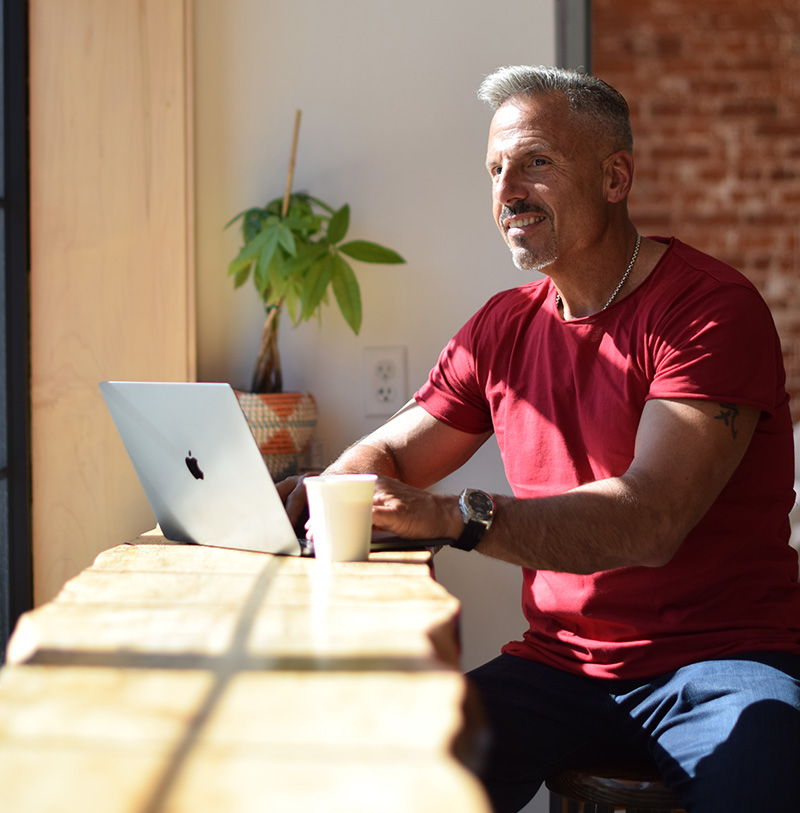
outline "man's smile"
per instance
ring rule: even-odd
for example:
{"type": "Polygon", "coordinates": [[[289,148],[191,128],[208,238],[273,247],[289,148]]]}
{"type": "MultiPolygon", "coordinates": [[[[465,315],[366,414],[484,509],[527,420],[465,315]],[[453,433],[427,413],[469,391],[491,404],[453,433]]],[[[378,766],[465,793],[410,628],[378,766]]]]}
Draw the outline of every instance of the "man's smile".
{"type": "Polygon", "coordinates": [[[519,229],[544,221],[545,217],[541,215],[524,214],[524,215],[513,216],[506,218],[503,222],[504,229],[508,232],[512,229],[519,229]]]}
{"type": "Polygon", "coordinates": [[[503,206],[499,218],[501,228],[506,237],[511,236],[514,231],[518,237],[522,230],[543,222],[547,217],[547,212],[540,206],[535,206],[522,200],[513,206],[503,206]]]}

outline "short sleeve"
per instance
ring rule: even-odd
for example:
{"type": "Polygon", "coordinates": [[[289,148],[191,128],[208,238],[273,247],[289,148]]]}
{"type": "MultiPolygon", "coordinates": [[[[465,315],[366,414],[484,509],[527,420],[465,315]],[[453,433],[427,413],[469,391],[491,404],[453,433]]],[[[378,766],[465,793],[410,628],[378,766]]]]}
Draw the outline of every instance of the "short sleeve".
{"type": "Polygon", "coordinates": [[[654,350],[655,372],[648,398],[696,398],[754,406],[772,416],[777,408],[776,398],[783,393],[784,382],[780,358],[781,348],[771,315],[761,296],[747,285],[721,285],[701,302],[684,301],[671,308],[656,332],[658,336],[654,350]]]}
{"type": "Polygon", "coordinates": [[[442,351],[436,365],[431,371],[426,382],[415,395],[415,399],[429,414],[453,428],[473,434],[480,434],[492,430],[492,419],[489,405],[476,373],[476,358],[474,350],[474,338],[482,331],[483,309],[471,319],[450,341],[442,351]]]}

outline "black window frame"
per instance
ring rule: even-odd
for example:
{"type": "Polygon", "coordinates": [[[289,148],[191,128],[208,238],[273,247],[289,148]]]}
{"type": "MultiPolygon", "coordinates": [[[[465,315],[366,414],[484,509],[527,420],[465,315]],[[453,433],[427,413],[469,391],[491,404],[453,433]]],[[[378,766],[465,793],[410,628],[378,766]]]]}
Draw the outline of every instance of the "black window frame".
{"type": "Polygon", "coordinates": [[[31,530],[30,434],[29,247],[28,32],[28,0],[1,0],[3,20],[2,36],[3,80],[3,137],[4,188],[0,189],[0,206],[5,223],[5,402],[7,465],[1,472],[7,483],[7,526],[4,530],[5,556],[8,571],[0,574],[5,583],[0,593],[6,600],[1,614],[0,642],[4,653],[7,640],[19,616],[33,607],[33,584],[31,530]]]}

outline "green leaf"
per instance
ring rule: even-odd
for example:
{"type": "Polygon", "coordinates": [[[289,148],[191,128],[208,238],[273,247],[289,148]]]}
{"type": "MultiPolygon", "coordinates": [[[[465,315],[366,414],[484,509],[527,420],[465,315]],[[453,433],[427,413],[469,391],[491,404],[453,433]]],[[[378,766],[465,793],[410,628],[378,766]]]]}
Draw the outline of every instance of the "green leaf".
{"type": "Polygon", "coordinates": [[[292,255],[296,254],[296,244],[294,236],[290,228],[283,222],[277,226],[278,243],[288,254],[292,255]]]}
{"type": "Polygon", "coordinates": [[[268,303],[276,303],[285,298],[288,286],[285,276],[280,273],[278,259],[276,254],[268,269],[268,283],[269,287],[268,294],[268,303]]]}
{"type": "Polygon", "coordinates": [[[373,242],[359,240],[355,240],[339,246],[339,250],[343,253],[353,258],[364,262],[390,264],[398,264],[407,262],[396,252],[373,242]]]}
{"type": "Polygon", "coordinates": [[[328,252],[328,248],[327,243],[321,244],[310,244],[299,242],[297,246],[297,252],[295,256],[287,256],[284,260],[279,263],[278,270],[281,275],[286,278],[293,278],[302,283],[302,276],[314,261],[328,252]]]}
{"type": "Polygon", "coordinates": [[[270,265],[277,250],[280,239],[280,233],[278,228],[270,231],[259,255],[258,264],[267,267],[270,265]]]}
{"type": "Polygon", "coordinates": [[[328,253],[311,264],[305,277],[303,288],[303,303],[302,316],[303,320],[308,320],[318,308],[324,297],[334,271],[334,256],[328,253]]]}
{"type": "Polygon", "coordinates": [[[346,321],[356,335],[359,333],[362,319],[362,310],[359,285],[351,266],[340,255],[332,255],[334,264],[332,279],[332,286],[339,307],[346,321]]]}
{"type": "Polygon", "coordinates": [[[253,275],[254,283],[260,296],[266,302],[267,300],[270,286],[269,281],[269,267],[256,263],[254,268],[253,275]]]}
{"type": "Polygon", "coordinates": [[[242,234],[245,242],[249,242],[259,235],[268,219],[265,219],[265,212],[258,209],[250,209],[245,214],[242,224],[242,234]]]}
{"type": "Polygon", "coordinates": [[[286,288],[285,295],[285,300],[288,313],[294,325],[298,324],[302,315],[301,306],[302,308],[301,298],[302,290],[297,280],[290,279],[286,288]]]}
{"type": "Polygon", "coordinates": [[[265,297],[269,287],[272,283],[270,270],[273,265],[273,261],[277,248],[279,235],[277,229],[272,229],[264,232],[267,236],[263,243],[262,247],[257,260],[254,275],[254,280],[257,288],[262,297],[265,297]]]}
{"type": "Polygon", "coordinates": [[[224,230],[228,228],[247,213],[248,210],[244,210],[231,219],[224,227],[224,230]]]}
{"type": "Polygon", "coordinates": [[[335,244],[343,239],[349,227],[350,212],[349,205],[345,204],[332,216],[328,224],[327,235],[330,242],[335,244]]]}
{"type": "Polygon", "coordinates": [[[251,262],[248,263],[248,264],[234,274],[234,289],[238,288],[245,284],[249,276],[250,272],[251,262]]]}
{"type": "Polygon", "coordinates": [[[320,217],[312,214],[299,216],[290,214],[282,222],[293,234],[306,238],[315,234],[320,231],[322,222],[320,217]]]}
{"type": "Polygon", "coordinates": [[[276,216],[280,216],[282,210],[282,206],[283,198],[275,198],[265,207],[264,212],[276,216]]]}
{"type": "Polygon", "coordinates": [[[244,269],[249,269],[253,261],[252,258],[246,258],[242,259],[236,258],[229,263],[227,272],[229,276],[236,276],[244,269]]]}
{"type": "Polygon", "coordinates": [[[235,259],[234,257],[233,264],[248,259],[254,259],[263,249],[265,245],[272,239],[278,240],[275,227],[267,227],[243,246],[235,259]]]}
{"type": "Polygon", "coordinates": [[[289,208],[287,212],[287,216],[292,217],[306,217],[313,214],[312,207],[307,198],[307,197],[301,194],[291,195],[289,208]]]}

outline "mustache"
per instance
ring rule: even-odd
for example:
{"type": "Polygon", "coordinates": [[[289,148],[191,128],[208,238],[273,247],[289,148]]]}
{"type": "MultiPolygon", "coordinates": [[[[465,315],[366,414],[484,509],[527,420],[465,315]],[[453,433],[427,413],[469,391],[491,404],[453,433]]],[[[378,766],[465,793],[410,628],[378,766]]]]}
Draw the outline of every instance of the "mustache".
{"type": "Polygon", "coordinates": [[[535,214],[545,216],[549,215],[544,207],[524,201],[520,201],[510,206],[503,204],[499,219],[501,225],[504,225],[506,220],[512,217],[524,214],[535,214]]]}

